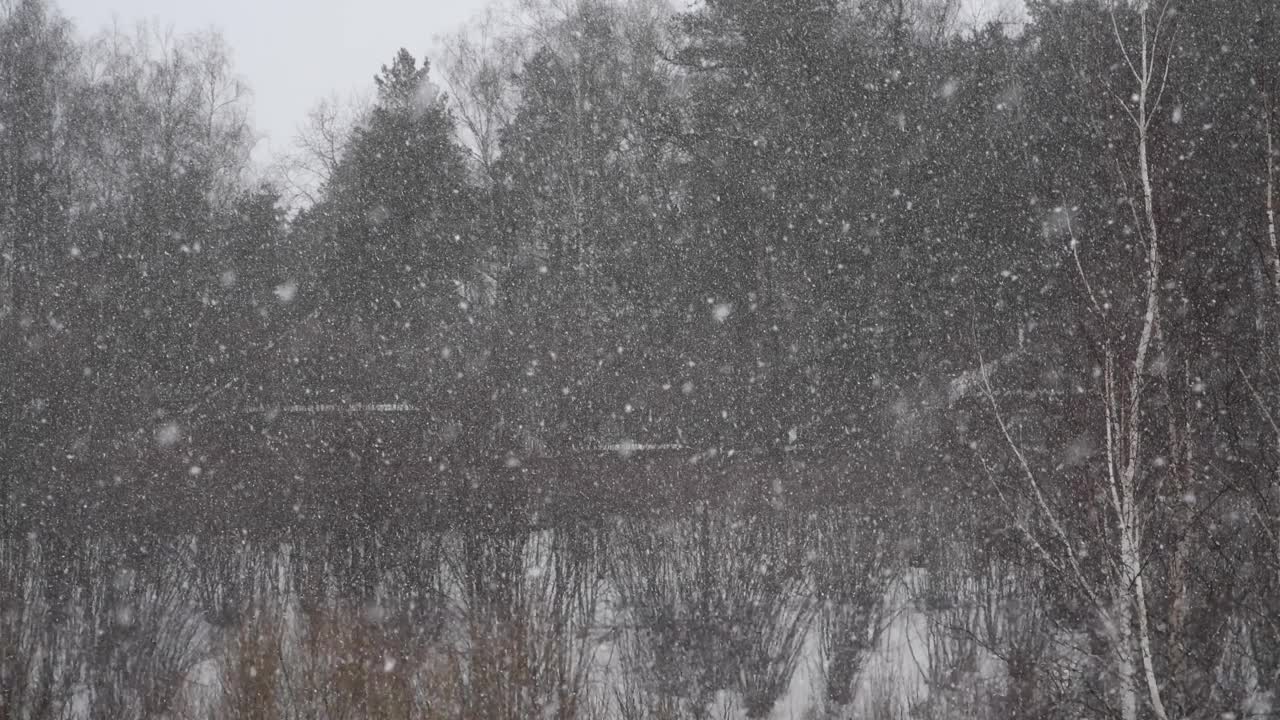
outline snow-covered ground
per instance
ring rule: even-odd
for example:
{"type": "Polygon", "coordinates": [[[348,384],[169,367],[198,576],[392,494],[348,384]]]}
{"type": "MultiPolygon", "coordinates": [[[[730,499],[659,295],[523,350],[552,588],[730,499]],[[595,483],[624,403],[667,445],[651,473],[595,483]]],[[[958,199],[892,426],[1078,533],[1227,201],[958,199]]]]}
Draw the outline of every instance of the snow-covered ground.
{"type": "MultiPolygon", "coordinates": [[[[307,558],[290,542],[265,547],[234,543],[227,549],[240,577],[255,577],[256,610],[218,627],[197,605],[190,582],[202,568],[169,568],[160,577],[190,579],[161,585],[102,557],[101,587],[82,588],[68,596],[71,609],[57,627],[33,590],[38,578],[29,578],[20,594],[28,610],[19,633],[30,679],[51,659],[58,717],[90,718],[113,700],[125,709],[147,697],[183,720],[228,717],[228,697],[317,711],[341,683],[361,683],[370,692],[406,691],[419,709],[482,700],[486,693],[506,693],[505,713],[550,712],[572,696],[579,718],[630,717],[670,705],[686,715],[742,720],[765,717],[781,720],[836,718],[969,716],[981,706],[991,715],[1010,691],[1002,644],[1025,642],[1035,610],[1019,604],[1027,577],[999,574],[938,576],[897,562],[878,586],[873,641],[856,661],[851,693],[828,692],[840,627],[861,631],[862,614],[831,615],[840,608],[816,599],[821,583],[809,537],[724,519],[616,523],[593,536],[545,529],[527,535],[481,536],[455,531],[415,547],[434,552],[431,602],[440,610],[424,613],[404,593],[403,569],[389,562],[363,601],[343,600],[333,559],[307,558]],[[304,602],[298,570],[322,570],[322,592],[304,602]],[[793,576],[785,558],[797,550],[806,558],[801,576],[793,576]],[[164,684],[167,671],[179,673],[171,687],[164,684]],[[172,703],[155,699],[169,691],[172,703]]],[[[1268,712],[1271,706],[1256,668],[1243,660],[1225,669],[1254,690],[1241,716],[1268,712]]],[[[1047,647],[1064,669],[1088,661],[1077,639],[1059,633],[1047,647]]],[[[1234,627],[1232,642],[1247,644],[1247,626],[1234,627]]],[[[21,619],[9,609],[2,618],[10,632],[21,619]]]]}

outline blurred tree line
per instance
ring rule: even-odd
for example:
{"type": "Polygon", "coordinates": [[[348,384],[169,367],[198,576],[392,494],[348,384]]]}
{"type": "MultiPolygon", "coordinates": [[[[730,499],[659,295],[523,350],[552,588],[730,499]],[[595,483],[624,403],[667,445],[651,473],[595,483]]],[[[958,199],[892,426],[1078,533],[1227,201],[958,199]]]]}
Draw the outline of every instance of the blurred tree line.
{"type": "MultiPolygon", "coordinates": [[[[1144,248],[1134,213],[1122,34],[1133,30],[1138,5],[1090,0],[1031,2],[1024,22],[967,27],[951,0],[713,0],[685,13],[640,0],[521,5],[519,24],[494,14],[441,41],[437,68],[401,49],[374,79],[372,101],[344,123],[334,107],[321,105],[302,130],[293,168],[308,167],[310,182],[254,182],[247,95],[218,36],[111,31],[83,41],[45,0],[9,0],[0,16],[0,240],[3,244],[4,455],[10,479],[96,466],[93,458],[145,454],[162,441],[200,442],[200,428],[251,407],[314,402],[406,402],[423,409],[423,432],[447,454],[474,459],[518,450],[550,453],[622,439],[767,449],[794,447],[945,464],[976,440],[984,409],[965,406],[956,380],[985,360],[1001,360],[1003,392],[1036,404],[1058,435],[1043,442],[1049,456],[1087,435],[1101,338],[1128,333],[1140,307],[1144,248]],[[1090,295],[1115,312],[1092,313],[1090,295]]],[[[1273,372],[1276,267],[1267,264],[1270,92],[1278,56],[1269,2],[1218,3],[1177,2],[1167,88],[1152,121],[1151,161],[1166,262],[1159,358],[1171,392],[1161,407],[1193,425],[1202,456],[1273,473],[1277,444],[1262,420],[1280,388],[1273,372]]]]}

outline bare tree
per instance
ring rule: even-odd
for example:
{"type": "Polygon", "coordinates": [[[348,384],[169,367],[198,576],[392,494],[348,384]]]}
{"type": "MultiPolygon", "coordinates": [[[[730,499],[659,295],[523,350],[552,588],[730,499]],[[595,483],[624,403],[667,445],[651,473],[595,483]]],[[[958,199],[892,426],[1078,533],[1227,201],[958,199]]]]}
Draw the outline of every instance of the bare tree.
{"type": "MultiPolygon", "coordinates": [[[[1274,94],[1274,69],[1262,63],[1256,81],[1261,103],[1260,121],[1263,179],[1261,208],[1264,220],[1265,238],[1260,244],[1261,263],[1252,268],[1258,301],[1255,311],[1255,322],[1259,332],[1258,368],[1248,371],[1238,366],[1239,374],[1271,438],[1274,466],[1260,472],[1251,483],[1252,519],[1261,537],[1259,558],[1260,587],[1270,589],[1259,594],[1265,599],[1259,616],[1274,619],[1275,592],[1280,586],[1280,399],[1280,374],[1273,368],[1280,357],[1280,242],[1276,228],[1277,176],[1276,108],[1274,94]]],[[[1260,2],[1258,8],[1259,30],[1264,42],[1274,41],[1274,10],[1260,2]]],[[[1280,623],[1272,619],[1260,624],[1261,645],[1273,644],[1280,636],[1280,623]]],[[[1280,682],[1280,676],[1273,676],[1272,683],[1280,682]]]]}
{"type": "Polygon", "coordinates": [[[524,56],[522,39],[512,34],[505,25],[497,8],[491,7],[468,25],[452,34],[439,39],[437,68],[449,91],[449,104],[459,121],[462,139],[484,177],[491,178],[493,165],[498,157],[500,134],[514,116],[519,97],[515,79],[524,56]]]}
{"type": "Polygon", "coordinates": [[[84,200],[94,206],[110,205],[125,194],[125,185],[133,175],[153,171],[171,179],[196,166],[209,173],[212,183],[210,202],[221,204],[230,201],[242,186],[253,138],[248,119],[249,89],[233,69],[226,43],[216,31],[176,37],[170,29],[141,23],[131,33],[115,26],[97,36],[87,50],[86,68],[91,88],[81,108],[85,127],[93,128],[92,136],[82,139],[83,149],[89,156],[82,159],[82,170],[95,195],[84,200]]]}
{"type": "Polygon", "coordinates": [[[358,96],[343,100],[334,95],[320,101],[308,112],[306,121],[298,127],[291,150],[280,155],[273,164],[273,172],[289,195],[288,201],[295,206],[307,206],[316,204],[336,172],[355,131],[370,105],[368,98],[358,96]]]}
{"type": "MultiPolygon", "coordinates": [[[[1270,75],[1264,72],[1261,83],[1263,126],[1265,137],[1265,171],[1264,204],[1266,220],[1267,241],[1264,246],[1265,264],[1270,272],[1272,313],[1280,310],[1280,246],[1276,226],[1276,159],[1278,151],[1275,140],[1275,110],[1270,75]]],[[[1280,512],[1274,518],[1264,518],[1262,524],[1275,552],[1274,558],[1277,583],[1280,587],[1280,512]]],[[[1262,409],[1274,436],[1277,453],[1280,457],[1280,427],[1277,423],[1274,409],[1269,411],[1264,403],[1262,409]]],[[[1270,483],[1271,502],[1280,502],[1280,463],[1278,461],[1270,483]]],[[[1272,351],[1280,354],[1280,329],[1275,327],[1274,315],[1270,326],[1273,336],[1264,340],[1272,351]]],[[[1255,399],[1262,400],[1255,392],[1255,399]]]]}
{"type": "MultiPolygon", "coordinates": [[[[1100,397],[1105,441],[1102,477],[1091,480],[1104,501],[1103,520],[1105,538],[1081,537],[1064,519],[1064,508],[1055,506],[1045,480],[1035,471],[1004,418],[984,367],[982,381],[1000,430],[1023,479],[1022,491],[1029,497],[1039,528],[1022,519],[1017,522],[1045,565],[1068,580],[1096,614],[1111,651],[1122,718],[1136,720],[1143,693],[1152,713],[1161,720],[1168,718],[1156,666],[1149,615],[1149,588],[1143,550],[1149,523],[1155,515],[1154,500],[1160,489],[1140,483],[1148,452],[1145,447],[1154,347],[1160,336],[1160,290],[1163,280],[1160,229],[1157,221],[1149,151],[1152,124],[1166,87],[1173,54],[1170,38],[1172,21],[1168,0],[1155,10],[1148,0],[1139,0],[1135,5],[1117,4],[1136,13],[1136,48],[1125,38],[1115,4],[1109,9],[1114,37],[1134,87],[1130,98],[1116,97],[1131,126],[1136,160],[1133,172],[1138,194],[1128,200],[1146,250],[1142,271],[1141,312],[1136,333],[1124,328],[1103,340],[1100,397]],[[1101,573],[1086,565],[1086,555],[1102,558],[1101,573]]],[[[1114,311],[1099,303],[1078,256],[1078,243],[1072,231],[1071,251],[1093,311],[1120,326],[1130,324],[1110,316],[1114,311]]]]}

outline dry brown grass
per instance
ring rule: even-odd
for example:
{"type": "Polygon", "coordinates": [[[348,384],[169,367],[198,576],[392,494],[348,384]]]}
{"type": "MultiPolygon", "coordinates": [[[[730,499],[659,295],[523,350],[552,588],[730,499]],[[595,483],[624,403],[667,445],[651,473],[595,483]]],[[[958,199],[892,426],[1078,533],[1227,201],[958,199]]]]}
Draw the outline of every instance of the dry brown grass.
{"type": "Polygon", "coordinates": [[[240,626],[229,641],[223,672],[224,709],[228,716],[243,720],[281,720],[284,716],[282,709],[283,633],[278,623],[255,617],[258,621],[240,626]]]}
{"type": "Polygon", "coordinates": [[[378,622],[362,611],[337,610],[314,614],[301,628],[286,627],[279,618],[256,612],[229,640],[223,672],[223,704],[221,716],[246,720],[288,720],[295,717],[322,717],[332,720],[418,718],[419,685],[417,675],[423,653],[403,627],[395,623],[378,622]]]}
{"type": "Polygon", "coordinates": [[[319,717],[328,720],[441,720],[456,718],[492,719],[541,717],[584,718],[582,695],[586,679],[567,675],[561,644],[538,624],[514,618],[500,623],[468,622],[468,640],[454,647],[425,641],[402,622],[373,620],[364,611],[347,609],[318,612],[298,628],[285,627],[278,618],[255,613],[227,642],[223,673],[223,699],[217,717],[245,720],[288,720],[319,717]]]}

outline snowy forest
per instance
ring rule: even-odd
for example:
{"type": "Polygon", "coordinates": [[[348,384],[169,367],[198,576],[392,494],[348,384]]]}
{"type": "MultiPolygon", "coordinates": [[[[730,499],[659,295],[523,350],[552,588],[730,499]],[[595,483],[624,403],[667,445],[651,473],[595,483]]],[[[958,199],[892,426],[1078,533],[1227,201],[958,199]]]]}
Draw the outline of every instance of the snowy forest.
{"type": "Polygon", "coordinates": [[[52,0],[0,1],[0,720],[59,718],[601,718],[1150,719],[1275,717],[1280,711],[1280,146],[1280,4],[1270,0],[1037,0],[984,24],[966,23],[958,0],[517,0],[458,28],[422,28],[430,47],[388,50],[361,100],[319,99],[287,152],[256,159],[251,93],[219,34],[73,27],[52,0]]]}

